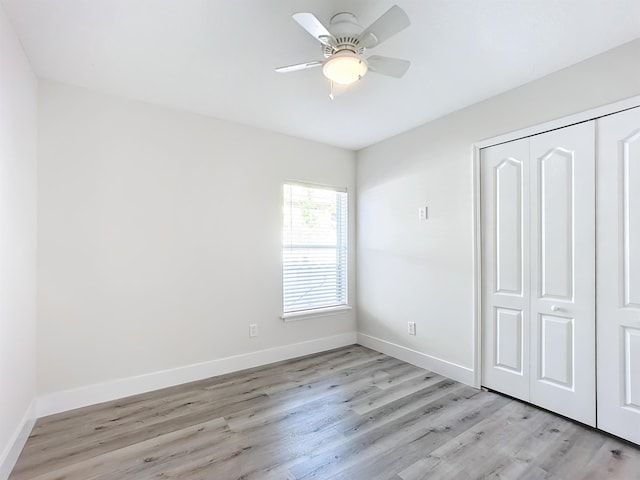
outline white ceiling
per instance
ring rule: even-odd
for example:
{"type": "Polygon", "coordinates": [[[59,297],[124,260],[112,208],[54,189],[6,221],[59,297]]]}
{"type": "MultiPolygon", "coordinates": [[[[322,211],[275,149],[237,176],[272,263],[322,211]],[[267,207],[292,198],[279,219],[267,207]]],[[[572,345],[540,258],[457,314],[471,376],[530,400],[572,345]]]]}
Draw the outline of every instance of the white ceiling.
{"type": "Polygon", "coordinates": [[[346,148],[358,149],[640,37],[640,0],[292,0],[1,0],[15,27],[37,74],[41,77],[251,125],[346,148]],[[366,27],[396,2],[409,14],[413,25],[368,53],[409,59],[413,63],[404,78],[396,79],[370,73],[352,89],[331,102],[328,98],[328,85],[319,68],[280,75],[274,72],[275,67],[322,58],[320,45],[291,19],[292,12],[313,12],[326,26],[334,13],[347,10],[357,15],[362,26],[366,27]]]}

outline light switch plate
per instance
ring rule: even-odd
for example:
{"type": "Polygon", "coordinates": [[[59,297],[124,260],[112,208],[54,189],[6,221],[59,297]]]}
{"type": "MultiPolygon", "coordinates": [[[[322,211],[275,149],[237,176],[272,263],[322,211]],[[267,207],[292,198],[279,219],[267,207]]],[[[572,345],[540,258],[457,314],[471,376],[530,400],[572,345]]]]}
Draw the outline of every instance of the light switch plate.
{"type": "Polygon", "coordinates": [[[416,335],[416,324],[417,323],[409,321],[411,322],[408,322],[408,331],[409,335],[416,335]]]}

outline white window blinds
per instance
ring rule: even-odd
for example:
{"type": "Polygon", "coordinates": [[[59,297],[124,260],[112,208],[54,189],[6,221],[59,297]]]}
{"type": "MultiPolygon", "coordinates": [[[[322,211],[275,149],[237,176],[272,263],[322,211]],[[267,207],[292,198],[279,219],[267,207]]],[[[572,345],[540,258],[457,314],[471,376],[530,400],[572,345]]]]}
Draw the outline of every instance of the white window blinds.
{"type": "Polygon", "coordinates": [[[283,240],[283,295],[284,313],[289,313],[331,307],[347,305],[347,192],[343,190],[304,184],[288,183],[284,185],[283,240]]]}

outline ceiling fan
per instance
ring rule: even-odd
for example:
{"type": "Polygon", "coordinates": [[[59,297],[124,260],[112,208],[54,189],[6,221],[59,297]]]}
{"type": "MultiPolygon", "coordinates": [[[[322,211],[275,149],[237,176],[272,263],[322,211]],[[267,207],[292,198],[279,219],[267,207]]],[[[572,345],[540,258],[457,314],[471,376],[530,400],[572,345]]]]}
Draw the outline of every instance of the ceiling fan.
{"type": "Polygon", "coordinates": [[[393,77],[400,78],[405,74],[410,65],[409,61],[395,58],[373,55],[365,59],[363,55],[366,50],[373,48],[409,26],[410,21],[406,13],[399,6],[395,5],[365,29],[357,23],[357,18],[354,14],[346,12],[338,13],[331,18],[328,30],[312,13],[296,13],[292,15],[293,19],[312,36],[322,44],[322,50],[325,60],[312,61],[275,68],[276,72],[285,73],[322,66],[323,74],[331,81],[331,89],[329,97],[333,100],[333,84],[347,85],[357,82],[369,71],[393,77]]]}

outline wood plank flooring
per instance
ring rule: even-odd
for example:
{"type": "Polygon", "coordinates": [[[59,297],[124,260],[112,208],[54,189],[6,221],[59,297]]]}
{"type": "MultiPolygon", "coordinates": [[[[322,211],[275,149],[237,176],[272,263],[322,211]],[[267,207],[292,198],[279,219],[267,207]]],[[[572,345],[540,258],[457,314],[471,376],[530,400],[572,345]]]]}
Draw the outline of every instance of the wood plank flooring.
{"type": "Polygon", "coordinates": [[[39,419],[9,480],[146,480],[157,479],[214,480],[252,479],[269,480],[315,479],[354,480],[390,479],[394,480],[498,478],[503,479],[611,479],[640,480],[640,448],[504,396],[475,389],[357,345],[144,394],[39,419]]]}

